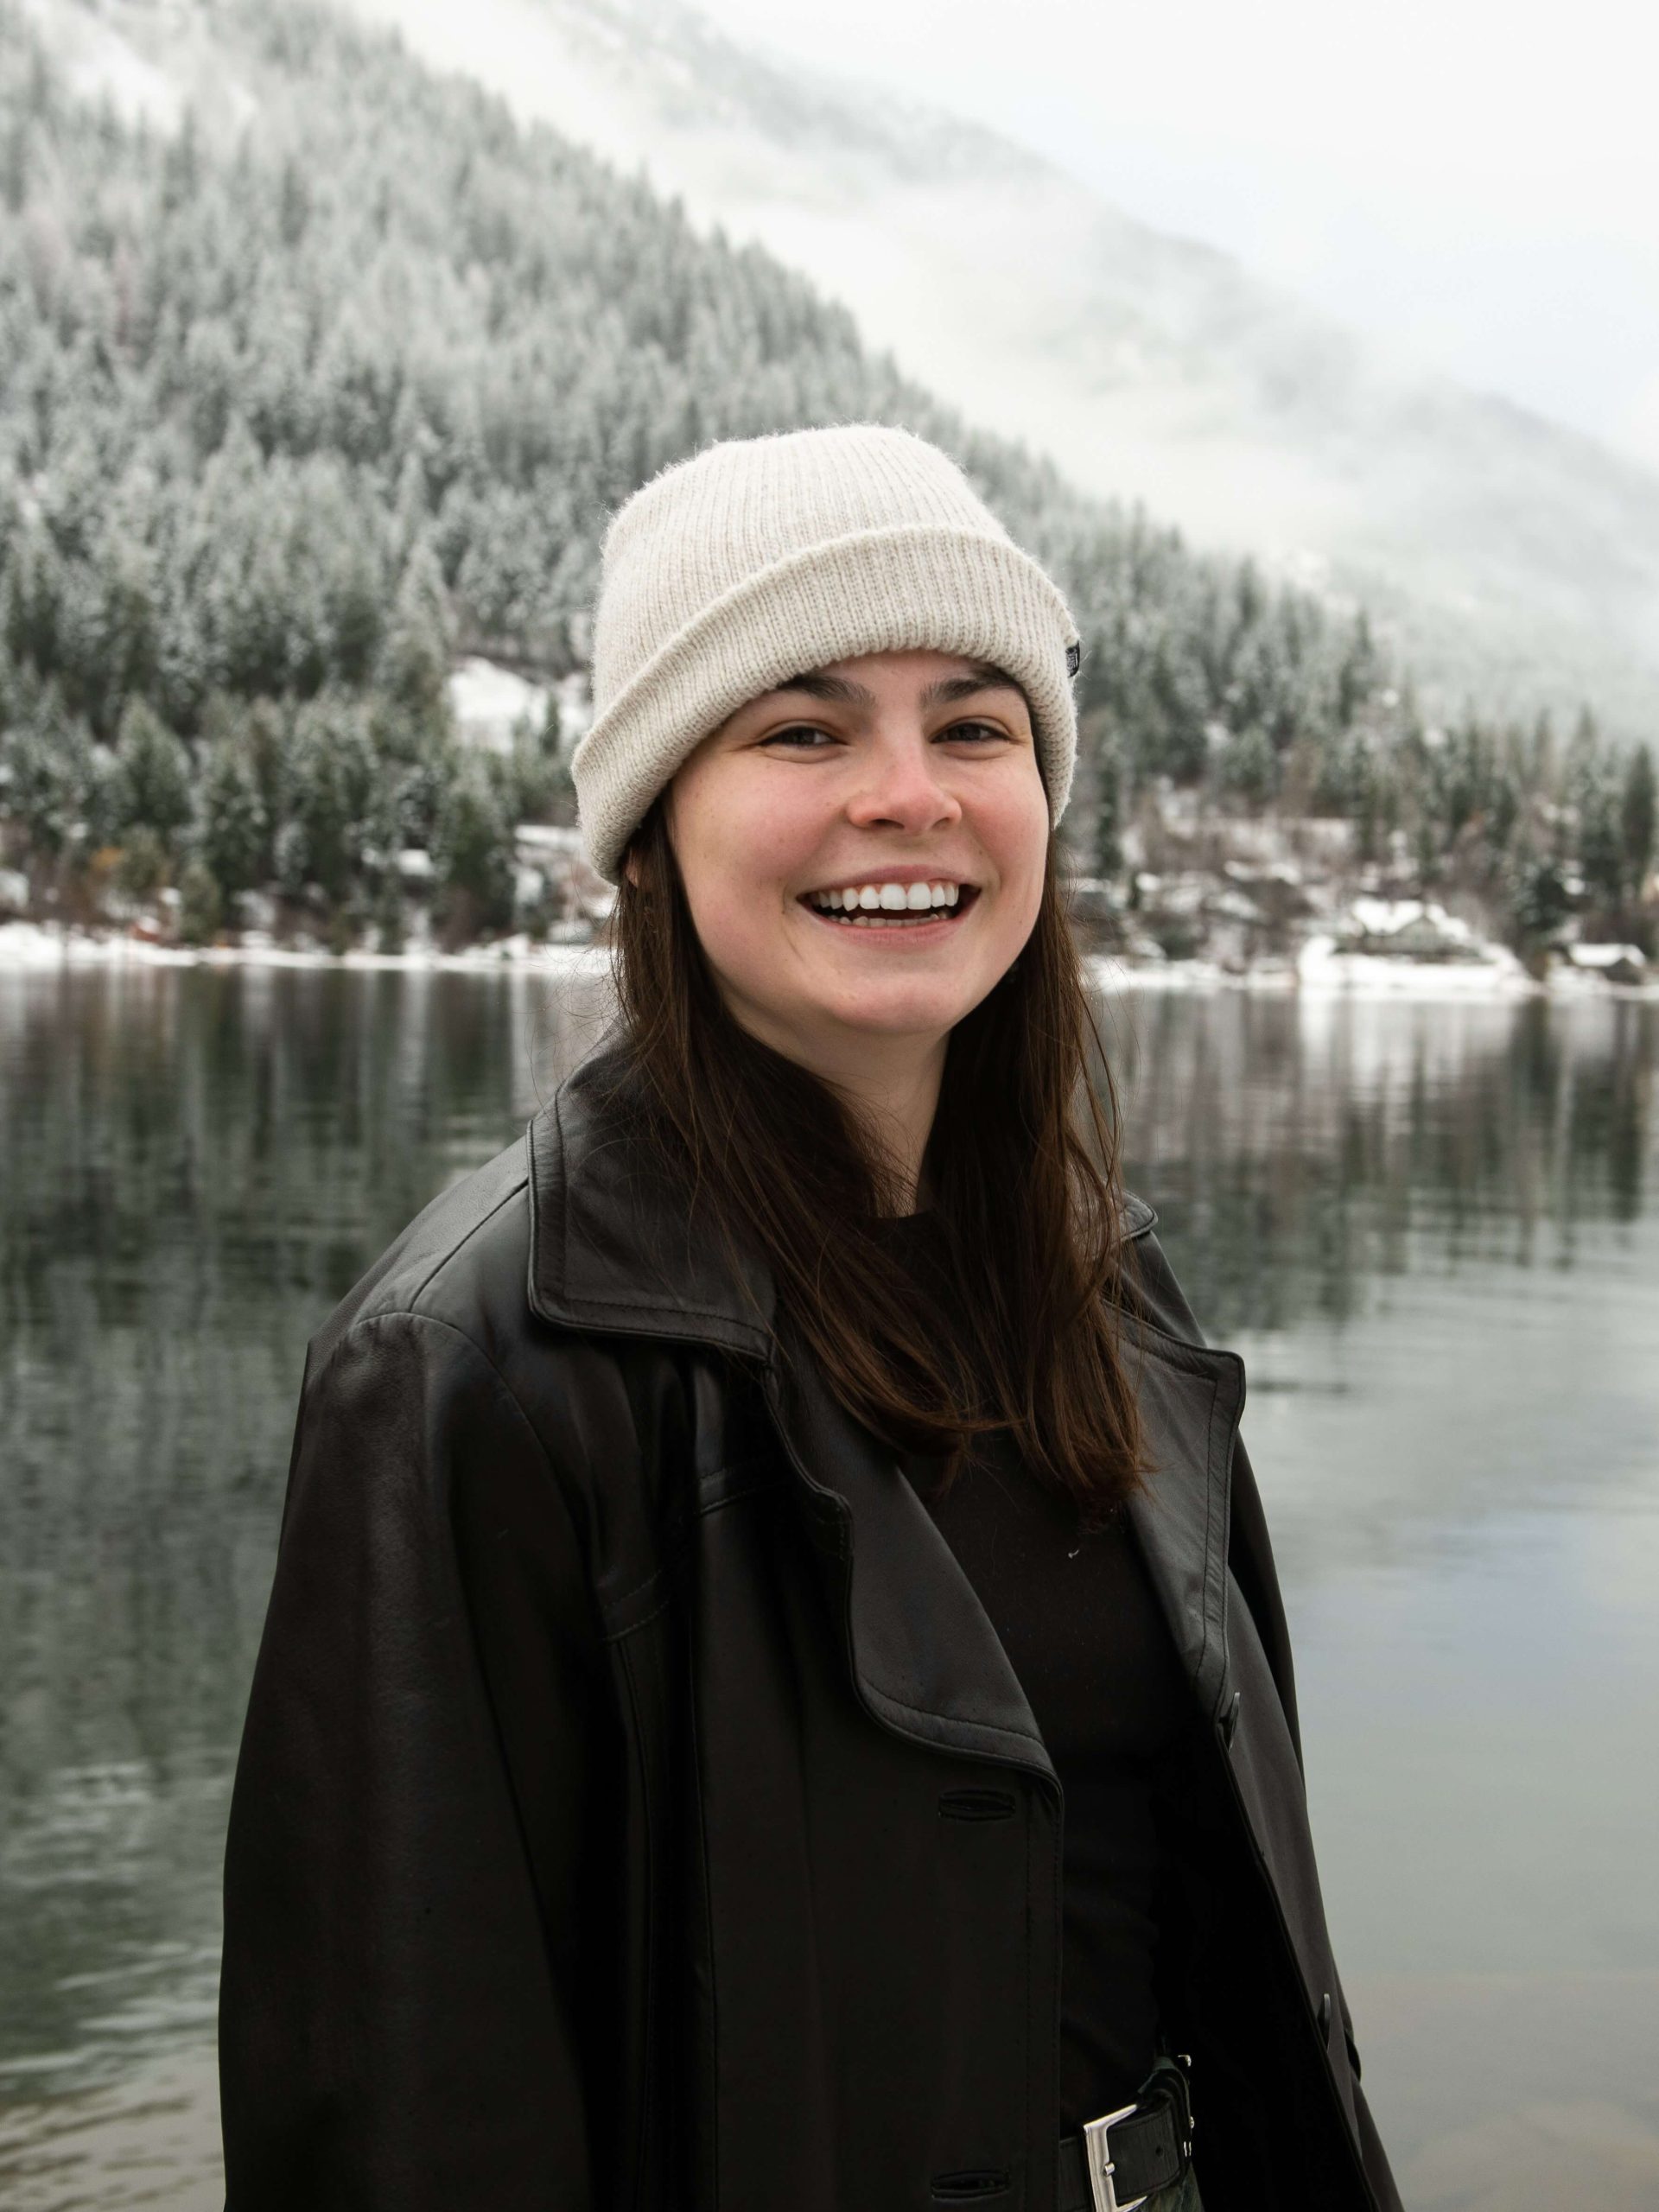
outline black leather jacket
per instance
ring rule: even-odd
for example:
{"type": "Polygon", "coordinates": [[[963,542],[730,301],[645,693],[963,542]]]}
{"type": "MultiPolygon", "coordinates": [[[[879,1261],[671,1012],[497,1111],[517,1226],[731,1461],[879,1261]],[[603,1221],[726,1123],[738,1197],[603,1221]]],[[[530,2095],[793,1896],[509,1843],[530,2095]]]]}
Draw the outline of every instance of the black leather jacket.
{"type": "MultiPolygon", "coordinates": [[[[685,1205],[641,1170],[605,1103],[607,1061],[589,1060],[512,1150],[436,1199],[351,1294],[310,1346],[270,1612],[246,1722],[227,1848],[220,2061],[230,2212],[887,2212],[948,2204],[1047,2212],[1055,2205],[1062,1796],[1021,1689],[969,1583],[891,1458],[774,1339],[766,1281],[689,1226],[685,1205]]],[[[1399,2203],[1368,2116],[1322,1910],[1306,1820],[1285,1626],[1255,1484],[1236,1434],[1244,1384],[1237,1357],[1204,1347],[1137,1202],[1130,1202],[1139,1287],[1129,1325],[1157,1468],[1134,1522],[1193,1687],[1192,1748],[1166,1782],[1178,1895],[1164,2011],[1192,2067],[1205,2211],[1393,2212],[1399,2203]]]]}

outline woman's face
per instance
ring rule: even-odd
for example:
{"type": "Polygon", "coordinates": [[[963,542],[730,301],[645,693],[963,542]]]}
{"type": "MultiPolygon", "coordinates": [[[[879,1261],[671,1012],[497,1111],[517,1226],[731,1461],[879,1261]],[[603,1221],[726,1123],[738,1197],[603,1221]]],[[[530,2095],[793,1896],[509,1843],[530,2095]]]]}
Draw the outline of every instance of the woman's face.
{"type": "Polygon", "coordinates": [[[998,671],[935,651],[869,654],[815,671],[748,703],[704,741],[667,790],[667,826],[699,939],[734,1015],[760,1039],[809,1065],[846,1067],[849,1047],[907,1038],[933,1045],[991,991],[1028,939],[1040,901],[1050,824],[1023,694],[998,671]]]}

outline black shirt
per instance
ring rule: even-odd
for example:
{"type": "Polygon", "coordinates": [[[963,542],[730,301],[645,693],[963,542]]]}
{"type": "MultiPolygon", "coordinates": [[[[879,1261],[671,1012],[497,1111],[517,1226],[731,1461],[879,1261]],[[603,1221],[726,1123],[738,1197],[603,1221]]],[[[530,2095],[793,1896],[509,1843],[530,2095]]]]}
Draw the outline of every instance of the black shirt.
{"type": "MultiPolygon", "coordinates": [[[[945,1496],[937,1495],[942,1463],[912,1452],[899,1461],[980,1598],[1027,1696],[1065,1793],[1060,2113],[1065,2128],[1131,2101],[1156,2056],[1158,2021],[1155,1992],[1160,1847],[1153,1798],[1159,1761],[1196,1721],[1191,1690],[1126,1518],[1096,1535],[1080,1532],[1072,1503],[1031,1478],[1003,1432],[982,1440],[945,1496]]],[[[950,1299],[930,1217],[922,1214],[882,1224],[882,1242],[938,1302],[950,1299]]]]}

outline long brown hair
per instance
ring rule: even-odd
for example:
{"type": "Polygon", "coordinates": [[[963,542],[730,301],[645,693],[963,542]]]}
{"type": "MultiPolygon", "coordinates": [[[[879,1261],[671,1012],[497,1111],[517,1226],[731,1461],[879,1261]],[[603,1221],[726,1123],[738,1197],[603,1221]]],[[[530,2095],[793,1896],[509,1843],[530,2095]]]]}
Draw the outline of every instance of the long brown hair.
{"type": "Polygon", "coordinates": [[[690,1182],[720,1231],[766,1262],[786,1314],[844,1407],[898,1448],[944,1457],[949,1481],[975,1436],[1006,1427],[1032,1473],[1077,1501],[1085,1525],[1098,1525],[1141,1479],[1145,1455],[1136,1402],[1121,1354],[1116,1291],[1122,1253],[1116,1103],[1063,899],[1057,842],[1051,836],[1039,910],[1031,937],[1007,976],[953,1031],[925,1168],[932,1213],[961,1294],[954,1315],[932,1313],[880,1239],[879,1217],[892,1210],[885,1168],[832,1087],[750,1034],[728,1013],[697,938],[659,799],[633,836],[613,919],[614,960],[632,1099],[652,1142],[690,1182]]]}

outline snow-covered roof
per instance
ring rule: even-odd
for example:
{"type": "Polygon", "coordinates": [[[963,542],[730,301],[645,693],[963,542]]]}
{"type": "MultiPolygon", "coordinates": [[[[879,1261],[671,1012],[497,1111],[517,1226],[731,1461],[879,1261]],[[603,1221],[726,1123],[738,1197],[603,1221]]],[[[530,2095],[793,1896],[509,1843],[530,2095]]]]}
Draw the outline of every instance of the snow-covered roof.
{"type": "Polygon", "coordinates": [[[1611,943],[1574,943],[1567,947],[1567,957],[1572,964],[1584,969],[1604,969],[1624,963],[1637,969],[1645,969],[1646,958],[1640,948],[1628,944],[1611,943]]]}
{"type": "Polygon", "coordinates": [[[1367,936],[1378,938],[1395,935],[1409,927],[1427,928],[1448,940],[1471,942],[1473,935],[1467,923],[1450,914],[1438,902],[1416,899],[1391,900],[1362,895],[1353,899],[1346,920],[1367,936]]]}

